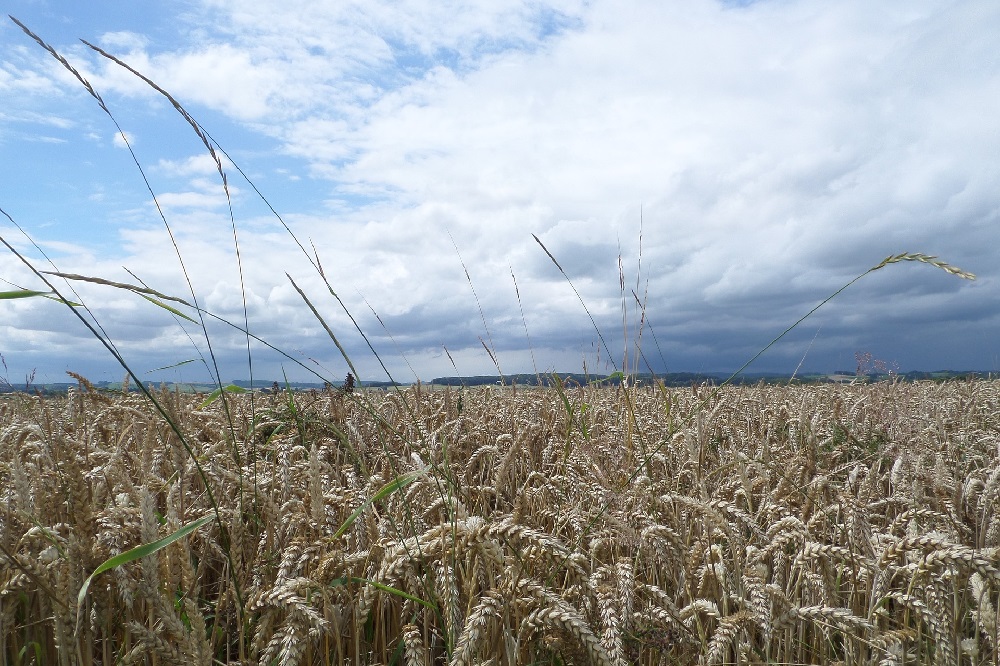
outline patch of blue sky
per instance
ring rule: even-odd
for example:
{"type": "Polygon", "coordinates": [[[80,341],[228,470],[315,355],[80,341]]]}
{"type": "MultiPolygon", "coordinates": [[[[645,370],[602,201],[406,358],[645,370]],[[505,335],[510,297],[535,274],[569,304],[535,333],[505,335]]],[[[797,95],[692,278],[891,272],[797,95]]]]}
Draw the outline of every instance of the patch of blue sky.
{"type": "MultiPolygon", "coordinates": [[[[0,172],[5,182],[23,195],[11,203],[9,212],[21,226],[40,242],[54,240],[81,247],[99,259],[120,254],[120,228],[162,224],[152,204],[152,200],[139,172],[127,151],[114,145],[110,139],[101,141],[74,138],[58,144],[20,142],[18,148],[23,158],[14,165],[4,159],[0,172]]],[[[146,171],[154,191],[161,193],[175,188],[176,183],[157,175],[155,165],[169,141],[151,147],[149,141],[141,140],[144,150],[139,150],[141,163],[146,171]]]]}
{"type": "MultiPolygon", "coordinates": [[[[119,141],[116,146],[114,124],[86,94],[82,99],[65,98],[67,115],[78,118],[70,127],[39,127],[33,123],[12,132],[9,128],[0,147],[0,176],[10,191],[22,194],[17,200],[7,202],[8,211],[38,242],[59,241],[64,247],[79,246],[99,260],[121,254],[121,229],[163,227],[137,165],[119,141]]],[[[220,113],[194,106],[191,111],[281,215],[321,215],[371,203],[377,198],[348,191],[338,192],[334,183],[309,175],[307,165],[299,158],[282,155],[276,140],[225,118],[220,113]]],[[[131,137],[130,143],[155,195],[184,192],[202,193],[216,199],[215,213],[226,215],[220,177],[210,169],[185,174],[184,164],[208,152],[185,121],[167,103],[128,100],[110,94],[105,99],[120,124],[131,137]],[[194,179],[202,181],[198,187],[191,186],[194,179]]],[[[227,164],[226,169],[230,185],[238,194],[233,201],[237,225],[256,224],[273,217],[268,209],[235,168],[227,164]]],[[[168,224],[179,209],[167,210],[168,224]]]]}
{"type": "Polygon", "coordinates": [[[394,54],[393,67],[385,70],[380,77],[397,84],[405,82],[405,78],[418,78],[435,67],[445,67],[457,73],[476,70],[484,59],[514,51],[532,53],[543,47],[546,43],[567,33],[584,27],[583,20],[543,5],[534,6],[529,21],[529,30],[521,33],[512,33],[502,36],[482,34],[464,49],[450,48],[440,48],[431,53],[424,52],[398,40],[385,40],[394,54]]]}
{"type": "Polygon", "coordinates": [[[535,53],[549,42],[559,38],[566,33],[584,28],[584,23],[581,18],[572,16],[543,5],[534,6],[529,22],[529,30],[522,34],[512,33],[501,37],[493,36],[485,36],[476,43],[474,60],[478,62],[482,58],[514,51],[529,53],[535,53]]]}
{"type": "Polygon", "coordinates": [[[55,239],[68,243],[91,246],[96,241],[103,242],[105,234],[99,230],[106,225],[113,228],[116,215],[113,211],[133,207],[139,202],[135,185],[134,169],[116,159],[105,159],[113,149],[100,147],[92,141],[79,142],[71,138],[59,143],[23,139],[13,144],[6,144],[3,150],[14,149],[18,158],[0,160],[0,177],[11,192],[20,192],[19,198],[7,202],[8,212],[25,229],[40,240],[55,239]]]}
{"type": "MultiPolygon", "coordinates": [[[[315,173],[303,158],[285,154],[276,140],[262,135],[251,127],[235,123],[220,123],[218,132],[199,120],[216,142],[221,157],[228,158],[225,168],[229,184],[241,191],[235,209],[247,214],[260,212],[266,217],[273,216],[267,207],[267,203],[281,215],[303,214],[316,215],[349,207],[371,205],[382,198],[354,193],[345,188],[339,188],[335,175],[315,173]]],[[[350,158],[325,162],[324,167],[334,174],[349,162],[350,158]]],[[[192,154],[207,154],[202,145],[198,144],[192,154]]]]}
{"type": "Polygon", "coordinates": [[[420,78],[427,72],[435,67],[445,67],[454,71],[458,71],[464,67],[461,55],[456,49],[438,49],[433,53],[425,53],[420,50],[392,40],[386,40],[394,53],[394,61],[392,67],[384,68],[382,76],[389,80],[404,83],[409,80],[420,78]]]}
{"type": "Polygon", "coordinates": [[[583,20],[577,16],[572,16],[540,4],[536,9],[535,22],[537,38],[542,41],[561,36],[565,33],[582,29],[585,25],[583,20]]]}
{"type": "Polygon", "coordinates": [[[229,169],[227,175],[231,184],[241,191],[236,203],[237,225],[253,223],[257,224],[279,224],[267,204],[283,217],[302,215],[315,216],[336,215],[343,212],[357,209],[374,204],[384,198],[357,193],[327,181],[318,182],[315,177],[304,174],[301,162],[277,158],[268,160],[266,167],[258,167],[253,159],[238,162],[261,195],[258,195],[235,169],[229,169]]]}
{"type": "Polygon", "coordinates": [[[65,3],[58,0],[11,0],[4,12],[20,19],[43,39],[59,49],[81,38],[96,44],[104,34],[119,32],[141,32],[144,38],[154,45],[158,43],[162,46],[176,43],[177,18],[193,4],[184,0],[168,3],[122,3],[116,0],[89,0],[85,11],[78,11],[77,3],[65,3]]]}

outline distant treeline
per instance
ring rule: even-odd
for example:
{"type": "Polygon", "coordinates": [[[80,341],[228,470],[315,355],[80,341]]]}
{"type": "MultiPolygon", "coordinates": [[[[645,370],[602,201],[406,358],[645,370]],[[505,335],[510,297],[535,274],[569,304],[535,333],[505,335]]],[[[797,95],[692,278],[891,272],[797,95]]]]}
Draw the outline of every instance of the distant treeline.
{"type": "MultiPolygon", "coordinates": [[[[854,372],[840,371],[830,374],[812,374],[796,375],[773,373],[747,373],[736,376],[728,383],[737,385],[784,384],[791,382],[806,384],[841,382],[856,380],[871,382],[893,379],[906,382],[921,381],[943,381],[961,379],[993,379],[998,374],[982,371],[947,371],[921,371],[893,374],[873,374],[857,376],[854,372]]],[[[610,375],[596,375],[580,373],[523,374],[502,376],[439,377],[432,380],[430,384],[450,386],[481,386],[490,385],[551,386],[555,384],[554,374],[565,385],[588,385],[615,386],[621,384],[623,377],[621,373],[610,375]]],[[[730,375],[721,373],[705,373],[678,372],[658,374],[642,373],[628,376],[630,384],[647,385],[658,383],[671,387],[682,387],[694,384],[719,384],[727,380],[730,375]]]]}
{"type": "MultiPolygon", "coordinates": [[[[852,371],[845,370],[827,374],[809,374],[795,375],[772,373],[746,373],[735,377],[729,384],[741,385],[802,383],[807,384],[856,381],[877,382],[891,379],[906,382],[923,381],[947,381],[997,378],[1000,373],[981,371],[911,371],[906,373],[857,375],[852,371]]],[[[560,373],[473,376],[436,378],[427,383],[432,385],[473,387],[485,385],[554,386],[556,374],[565,386],[616,386],[621,384],[623,374],[604,375],[560,373]]],[[[630,384],[649,385],[660,383],[669,387],[682,387],[694,384],[721,384],[730,376],[722,373],[703,373],[677,372],[658,374],[643,373],[628,376],[630,384]]],[[[343,381],[328,383],[304,382],[279,382],[259,380],[233,380],[231,384],[247,389],[270,390],[277,383],[280,390],[306,391],[342,388],[343,381]]],[[[0,393],[25,393],[45,395],[61,395],[79,384],[67,382],[41,384],[13,385],[0,381],[0,393]]],[[[151,387],[178,391],[210,393],[216,385],[193,383],[154,383],[151,387]]],[[[377,381],[359,381],[356,386],[368,388],[384,388],[409,385],[397,382],[377,381]]],[[[121,392],[121,382],[93,382],[94,387],[101,391],[121,392]]],[[[138,390],[133,386],[129,386],[130,391],[138,390]]]]}
{"type": "MultiPolygon", "coordinates": [[[[591,385],[614,386],[621,384],[622,374],[608,375],[595,375],[580,373],[560,373],[520,374],[496,376],[441,377],[431,380],[430,384],[450,386],[516,385],[525,386],[552,386],[556,383],[555,376],[565,385],[591,385]]],[[[717,383],[722,381],[717,376],[698,373],[671,373],[663,375],[657,375],[656,379],[670,386],[686,386],[692,384],[717,383]]],[[[629,381],[634,384],[652,384],[654,380],[651,374],[631,375],[629,381]]]]}

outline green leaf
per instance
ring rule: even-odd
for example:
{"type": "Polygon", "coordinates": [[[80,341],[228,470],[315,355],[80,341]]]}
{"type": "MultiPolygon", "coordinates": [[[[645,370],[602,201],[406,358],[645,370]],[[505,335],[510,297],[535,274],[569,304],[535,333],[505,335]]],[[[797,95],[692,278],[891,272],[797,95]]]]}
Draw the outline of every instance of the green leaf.
{"type": "MultiPolygon", "coordinates": [[[[7,299],[12,299],[38,297],[46,298],[52,300],[62,302],[64,301],[53,292],[44,292],[32,290],[13,290],[9,291],[0,292],[0,300],[7,299]]],[[[74,307],[81,307],[81,304],[72,301],[66,300],[67,304],[74,307]]]]}
{"type": "Polygon", "coordinates": [[[143,298],[152,303],[170,312],[175,315],[191,322],[197,325],[199,322],[189,316],[184,314],[175,308],[168,305],[157,299],[142,293],[136,292],[143,298]]]}
{"type": "Polygon", "coordinates": [[[370,498],[364,501],[347,519],[333,536],[334,539],[338,538],[343,535],[363,512],[374,502],[382,499],[408,485],[426,473],[426,469],[420,469],[400,476],[385,485],[370,498]]]}
{"type": "Polygon", "coordinates": [[[31,641],[22,647],[22,648],[18,653],[18,659],[23,661],[29,647],[33,648],[35,659],[35,663],[42,663],[42,656],[41,645],[36,641],[31,641]]]}
{"type": "Polygon", "coordinates": [[[147,371],[146,370],[146,374],[156,372],[162,370],[171,369],[197,361],[199,359],[189,359],[173,364],[164,366],[147,371]]]}
{"type": "Polygon", "coordinates": [[[78,609],[82,608],[87,592],[92,581],[96,576],[108,570],[152,554],[179,540],[214,519],[213,515],[207,515],[182,527],[170,535],[154,542],[141,545],[111,558],[102,563],[91,575],[86,578],[78,594],[78,609]]]}
{"type": "Polygon", "coordinates": [[[621,371],[617,371],[607,377],[604,381],[616,381],[623,382],[625,379],[624,373],[621,371]]]}
{"type": "Polygon", "coordinates": [[[350,583],[356,583],[368,585],[380,590],[420,604],[434,611],[438,610],[433,603],[405,592],[405,591],[374,581],[368,579],[355,577],[346,577],[332,580],[329,585],[332,587],[344,586],[350,583]]]}
{"type": "Polygon", "coordinates": [[[203,409],[215,402],[221,395],[223,391],[230,393],[245,393],[247,389],[234,385],[229,385],[225,387],[215,389],[204,402],[199,405],[199,410],[203,409]]]}
{"type": "Polygon", "coordinates": [[[573,413],[573,409],[569,400],[564,391],[564,383],[557,373],[552,373],[552,376],[556,390],[562,401],[570,419],[572,421],[573,413]]]}
{"type": "Polygon", "coordinates": [[[50,295],[53,292],[45,292],[29,290],[15,290],[13,291],[8,291],[0,292],[0,299],[9,299],[24,298],[44,296],[50,295]]]}

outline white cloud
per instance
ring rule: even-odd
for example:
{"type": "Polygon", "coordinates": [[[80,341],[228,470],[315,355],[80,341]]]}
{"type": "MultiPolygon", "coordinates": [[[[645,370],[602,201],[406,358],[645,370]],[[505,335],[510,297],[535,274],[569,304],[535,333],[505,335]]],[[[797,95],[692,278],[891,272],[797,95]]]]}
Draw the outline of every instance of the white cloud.
{"type": "Polygon", "coordinates": [[[30,111],[23,111],[21,112],[12,114],[0,112],[0,122],[25,123],[37,124],[60,129],[67,129],[71,128],[76,124],[70,119],[53,114],[41,113],[30,111]]]}
{"type": "Polygon", "coordinates": [[[126,149],[129,145],[135,145],[135,136],[131,132],[125,131],[114,133],[113,138],[113,143],[115,147],[126,149]]]}
{"type": "Polygon", "coordinates": [[[226,205],[225,195],[221,192],[209,192],[187,191],[185,192],[168,192],[157,195],[157,200],[164,209],[176,209],[197,208],[202,210],[219,208],[226,205]]]}
{"type": "Polygon", "coordinates": [[[58,89],[52,78],[37,70],[22,67],[8,61],[0,64],[0,90],[11,95],[43,95],[52,94],[58,89]]]}
{"type": "Polygon", "coordinates": [[[104,33],[98,40],[100,45],[107,49],[114,49],[128,51],[138,51],[147,47],[149,43],[149,39],[143,35],[134,32],[126,31],[104,33]]]}
{"type": "MultiPolygon", "coordinates": [[[[176,160],[160,159],[157,163],[157,168],[160,173],[171,176],[215,176],[218,172],[219,165],[207,151],[186,158],[182,160],[176,160]]],[[[219,155],[224,170],[231,170],[231,162],[223,156],[219,155]]]]}

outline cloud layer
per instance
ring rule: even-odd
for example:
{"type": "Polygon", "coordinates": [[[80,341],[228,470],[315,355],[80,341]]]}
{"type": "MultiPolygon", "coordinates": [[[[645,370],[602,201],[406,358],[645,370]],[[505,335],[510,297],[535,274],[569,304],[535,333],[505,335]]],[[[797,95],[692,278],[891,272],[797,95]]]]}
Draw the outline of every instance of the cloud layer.
{"type": "MultiPolygon", "coordinates": [[[[330,284],[392,370],[411,380],[403,355],[421,377],[495,372],[486,343],[505,372],[532,371],[526,329],[539,369],[611,371],[640,324],[632,291],[646,303],[642,350],[657,370],[733,370],[818,302],[887,255],[905,251],[932,252],[980,276],[969,284],[926,265],[891,266],[867,277],[810,319],[758,362],[757,369],[850,369],[857,351],[868,351],[905,369],[996,368],[997,295],[993,256],[997,243],[1000,82],[993,45],[1000,19],[996,3],[925,1],[889,8],[858,2],[525,2],[283,3],[202,1],[178,18],[174,43],[148,36],[142,23],[87,36],[172,92],[201,121],[276,206],[307,251],[302,251],[225,158],[234,212],[251,331],[333,378],[344,375],[344,362],[290,281],[302,287],[368,377],[377,378],[376,360],[310,264],[316,250],[330,284]],[[532,235],[536,235],[572,280],[610,346],[610,359],[578,298],[532,235]]],[[[18,222],[51,244],[60,269],[135,283],[122,264],[155,289],[191,298],[163,223],[135,179],[113,127],[54,61],[14,31],[5,34],[0,89],[22,100],[1,119],[0,150],[18,150],[23,163],[58,174],[58,183],[33,181],[67,199],[90,197],[70,238],[48,233],[25,197],[7,194],[0,205],[25,212],[18,222]],[[45,137],[67,143],[63,155],[96,163],[87,176],[62,174],[57,152],[29,147],[45,137]]],[[[119,67],[68,41],[55,44],[105,96],[137,146],[202,306],[242,326],[244,312],[232,221],[215,164],[159,95],[119,67]]],[[[83,331],[49,302],[10,301],[0,326],[7,362],[55,369],[84,361],[94,371],[110,364],[83,331]]],[[[193,356],[192,342],[167,312],[125,293],[77,284],[121,347],[151,369],[193,356]]],[[[245,339],[224,325],[210,324],[225,378],[247,375],[245,339]]],[[[27,287],[38,283],[12,260],[0,276],[27,287]]],[[[275,373],[280,359],[265,349],[254,352],[262,373],[275,373]]],[[[204,354],[208,349],[190,325],[186,327],[204,354]]]]}

